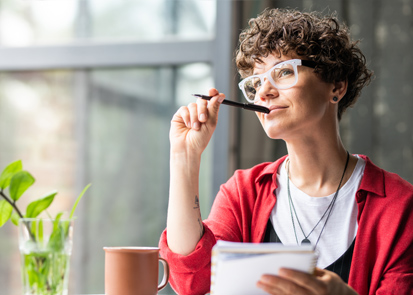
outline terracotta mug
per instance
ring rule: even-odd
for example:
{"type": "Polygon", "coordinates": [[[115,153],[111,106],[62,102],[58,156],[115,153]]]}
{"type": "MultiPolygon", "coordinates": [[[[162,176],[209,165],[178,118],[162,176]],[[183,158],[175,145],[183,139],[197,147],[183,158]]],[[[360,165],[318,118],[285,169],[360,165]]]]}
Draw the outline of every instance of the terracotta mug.
{"type": "Polygon", "coordinates": [[[157,295],[158,291],[164,288],[168,282],[169,278],[169,266],[166,260],[159,256],[159,248],[153,247],[104,247],[105,255],[105,295],[157,295]],[[164,273],[162,281],[158,286],[159,261],[164,265],[164,273]]]}

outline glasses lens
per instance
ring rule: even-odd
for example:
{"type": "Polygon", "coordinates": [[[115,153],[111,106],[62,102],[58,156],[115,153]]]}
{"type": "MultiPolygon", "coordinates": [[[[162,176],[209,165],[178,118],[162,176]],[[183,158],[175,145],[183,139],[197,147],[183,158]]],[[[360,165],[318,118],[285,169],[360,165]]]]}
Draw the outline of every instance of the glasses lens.
{"type": "Polygon", "coordinates": [[[295,73],[293,65],[289,64],[284,64],[279,67],[275,68],[271,73],[271,76],[274,82],[276,87],[285,88],[293,85],[296,81],[296,73],[295,73]]]}
{"type": "MultiPolygon", "coordinates": [[[[297,81],[297,73],[293,65],[289,63],[284,63],[279,65],[275,68],[270,71],[272,72],[259,75],[262,77],[264,74],[267,78],[269,73],[271,77],[271,84],[280,89],[285,89],[293,86],[297,81]]],[[[262,85],[261,84],[261,78],[252,76],[244,80],[243,89],[246,95],[246,99],[250,102],[254,102],[256,99],[256,95],[262,85]]]]}
{"type": "Polygon", "coordinates": [[[255,99],[256,94],[259,89],[260,85],[261,87],[261,82],[259,78],[256,77],[246,78],[244,85],[244,89],[246,96],[247,100],[254,101],[255,99]]]}

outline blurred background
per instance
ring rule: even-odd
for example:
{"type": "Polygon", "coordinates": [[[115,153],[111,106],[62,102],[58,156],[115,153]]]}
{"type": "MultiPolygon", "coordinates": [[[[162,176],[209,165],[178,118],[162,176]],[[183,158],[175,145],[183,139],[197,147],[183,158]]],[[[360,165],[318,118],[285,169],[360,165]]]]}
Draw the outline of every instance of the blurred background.
{"type": "MultiPolygon", "coordinates": [[[[356,106],[345,113],[341,123],[343,141],[350,152],[368,155],[376,164],[413,182],[413,55],[413,0],[300,0],[279,1],[181,0],[0,0],[0,170],[14,160],[22,159],[24,168],[36,178],[36,182],[19,201],[21,207],[53,190],[59,191],[50,213],[70,209],[75,199],[86,184],[93,183],[77,209],[71,270],[70,294],[104,293],[104,246],[156,246],[166,224],[169,178],[169,126],[172,116],[181,105],[194,101],[191,93],[206,93],[210,87],[216,87],[230,99],[243,101],[237,86],[239,78],[234,67],[234,54],[241,29],[266,7],[297,8],[306,11],[337,12],[339,18],[349,26],[354,39],[361,39],[360,45],[376,78],[363,92],[356,106]]],[[[219,125],[211,143],[203,155],[200,185],[200,199],[203,219],[207,217],[216,192],[236,169],[250,167],[263,161],[273,161],[286,153],[284,142],[268,140],[253,113],[223,106],[220,111],[219,125]]],[[[20,262],[16,227],[9,222],[0,229],[0,283],[2,295],[21,295],[20,262]]],[[[174,294],[169,287],[160,294],[174,294]]]]}

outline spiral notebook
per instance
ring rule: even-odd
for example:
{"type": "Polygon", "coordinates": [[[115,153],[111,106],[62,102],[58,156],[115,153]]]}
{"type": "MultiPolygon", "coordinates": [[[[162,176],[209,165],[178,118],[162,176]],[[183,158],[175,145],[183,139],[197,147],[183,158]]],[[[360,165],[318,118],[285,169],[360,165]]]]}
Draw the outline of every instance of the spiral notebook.
{"type": "Polygon", "coordinates": [[[211,267],[211,295],[269,295],[255,286],[262,274],[272,274],[277,275],[280,268],[289,268],[311,273],[313,272],[317,262],[317,256],[314,251],[314,247],[310,245],[300,246],[284,246],[279,243],[263,243],[259,244],[253,243],[238,243],[234,242],[218,241],[212,250],[211,267]]]}

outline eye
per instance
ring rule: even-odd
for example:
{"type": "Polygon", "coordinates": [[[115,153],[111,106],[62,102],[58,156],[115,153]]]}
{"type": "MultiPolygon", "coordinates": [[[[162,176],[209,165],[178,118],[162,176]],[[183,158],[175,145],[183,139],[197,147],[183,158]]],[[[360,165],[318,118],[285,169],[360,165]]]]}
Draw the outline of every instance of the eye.
{"type": "Polygon", "coordinates": [[[250,85],[249,84],[246,88],[246,92],[249,93],[251,93],[255,95],[256,91],[256,89],[250,85]]]}
{"type": "Polygon", "coordinates": [[[259,89],[257,88],[261,87],[261,80],[258,78],[256,78],[251,81],[252,87],[255,89],[259,89]]]}
{"type": "Polygon", "coordinates": [[[294,75],[294,70],[292,69],[286,68],[282,68],[284,69],[279,69],[279,71],[277,71],[277,73],[276,78],[280,78],[289,77],[293,75],[294,75]]]}

